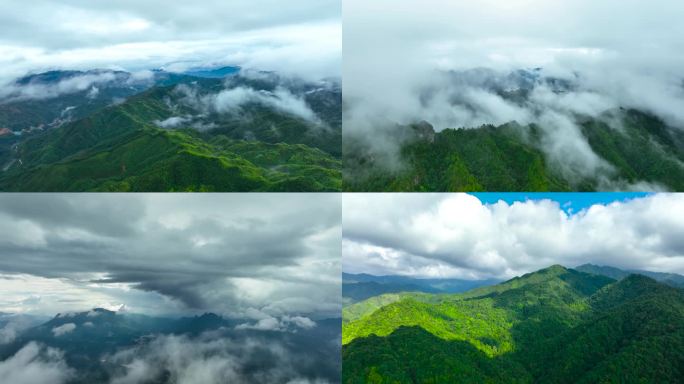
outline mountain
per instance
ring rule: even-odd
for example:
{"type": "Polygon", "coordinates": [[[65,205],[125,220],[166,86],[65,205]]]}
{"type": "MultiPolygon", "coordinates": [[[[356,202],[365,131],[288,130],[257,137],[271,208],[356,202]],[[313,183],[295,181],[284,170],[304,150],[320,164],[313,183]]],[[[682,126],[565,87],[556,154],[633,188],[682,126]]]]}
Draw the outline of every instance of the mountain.
{"type": "Polygon", "coordinates": [[[377,305],[386,295],[352,305],[343,310],[343,383],[442,383],[447,382],[478,383],[486,382],[535,383],[655,382],[677,383],[684,373],[684,292],[659,283],[645,276],[631,275],[619,281],[558,266],[554,266],[492,286],[483,287],[461,294],[402,294],[377,305]]]}
{"type": "Polygon", "coordinates": [[[158,71],[154,76],[155,85],[129,97],[124,101],[99,109],[82,118],[68,121],[12,143],[2,154],[5,162],[4,170],[0,175],[0,190],[19,191],[333,191],[341,189],[341,87],[334,81],[311,83],[270,74],[235,75],[220,79],[183,76],[173,79],[158,71]]]}
{"type": "Polygon", "coordinates": [[[618,280],[623,279],[633,274],[636,274],[646,276],[667,285],[678,288],[684,288],[684,276],[678,274],[655,272],[640,270],[622,270],[614,267],[606,266],[599,266],[591,264],[585,264],[575,268],[576,270],[587,273],[606,276],[618,280]]]}
{"type": "Polygon", "coordinates": [[[332,383],[338,382],[341,368],[339,358],[327,358],[339,354],[339,341],[340,319],[324,319],[316,321],[316,327],[273,330],[260,330],[240,329],[236,326],[249,320],[225,318],[212,313],[182,318],[160,317],[114,312],[98,308],[90,311],[74,313],[62,313],[43,323],[22,331],[14,341],[0,344],[0,363],[9,359],[30,344],[53,348],[52,357],[63,356],[65,362],[74,372],[67,384],[77,384],[99,382],[127,382],[125,372],[136,374],[147,364],[159,365],[170,364],[161,359],[171,359],[171,365],[155,376],[148,375],[134,382],[167,383],[177,382],[173,372],[186,364],[209,364],[230,366],[243,378],[252,378],[250,382],[270,382],[269,378],[275,372],[292,380],[321,380],[332,383]],[[289,367],[278,370],[279,363],[289,367]]]}
{"type": "Polygon", "coordinates": [[[166,86],[197,81],[198,77],[182,74],[159,71],[149,72],[142,76],[123,71],[96,69],[97,70],[80,71],[58,70],[28,75],[18,79],[7,87],[9,92],[0,93],[0,127],[6,127],[18,134],[29,135],[52,128],[58,127],[68,122],[82,118],[109,105],[120,103],[127,98],[155,86],[166,86]]]}
{"type": "Polygon", "coordinates": [[[226,67],[214,68],[197,68],[189,70],[184,72],[184,74],[195,77],[212,78],[224,78],[224,77],[236,74],[240,72],[240,68],[232,66],[224,66],[226,67]]]}
{"type": "Polygon", "coordinates": [[[413,292],[440,293],[454,293],[463,292],[480,286],[493,284],[499,281],[491,280],[473,280],[451,279],[418,279],[402,276],[377,276],[366,274],[353,274],[343,273],[343,281],[342,292],[345,303],[353,303],[386,293],[413,292]]]}
{"type": "MultiPolygon", "coordinates": [[[[350,135],[345,136],[344,157],[344,188],[348,191],[559,191],[625,190],[630,185],[647,182],[668,190],[684,192],[684,131],[645,111],[627,108],[610,108],[595,116],[576,113],[565,116],[577,125],[579,135],[603,163],[600,171],[587,173],[563,159],[551,157],[550,137],[561,131],[550,122],[520,124],[514,121],[499,125],[484,125],[477,127],[453,127],[436,132],[429,122],[398,125],[387,121],[388,128],[377,128],[379,136],[385,136],[383,148],[397,147],[396,156],[376,150],[377,144],[369,142],[367,138],[350,135]]],[[[443,79],[455,88],[483,90],[535,115],[548,109],[535,103],[533,93],[536,87],[544,87],[559,98],[578,87],[572,81],[541,76],[537,71],[516,71],[505,75],[484,69],[451,73],[443,79]]],[[[467,110],[480,110],[472,101],[456,94],[449,95],[451,102],[467,110]]],[[[426,101],[438,90],[427,89],[421,93],[426,101]]]]}

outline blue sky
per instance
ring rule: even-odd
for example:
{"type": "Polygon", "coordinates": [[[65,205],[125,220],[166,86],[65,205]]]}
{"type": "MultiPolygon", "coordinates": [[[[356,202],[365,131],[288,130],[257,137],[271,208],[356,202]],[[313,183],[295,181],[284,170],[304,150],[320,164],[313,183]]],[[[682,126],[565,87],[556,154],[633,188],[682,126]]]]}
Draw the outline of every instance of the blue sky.
{"type": "Polygon", "coordinates": [[[501,200],[510,204],[517,201],[538,200],[552,200],[558,202],[561,207],[565,212],[570,214],[578,212],[593,205],[598,204],[606,205],[616,201],[623,201],[648,196],[650,193],[551,193],[546,193],[513,192],[509,193],[471,193],[485,204],[493,204],[501,200]]]}

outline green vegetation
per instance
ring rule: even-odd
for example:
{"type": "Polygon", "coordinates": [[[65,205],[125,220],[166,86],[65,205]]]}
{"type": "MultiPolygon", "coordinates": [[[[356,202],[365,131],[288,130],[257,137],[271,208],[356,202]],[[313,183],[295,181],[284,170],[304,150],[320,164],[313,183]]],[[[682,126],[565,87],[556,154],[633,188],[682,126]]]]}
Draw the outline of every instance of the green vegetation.
{"type": "Polygon", "coordinates": [[[273,110],[260,106],[251,106],[248,111],[250,117],[241,123],[234,117],[214,116],[218,128],[205,133],[188,127],[171,130],[157,127],[154,122],[165,120],[179,113],[168,105],[170,98],[177,96],[171,87],[157,87],[132,97],[121,105],[107,107],[87,117],[23,142],[18,148],[15,164],[0,176],[0,189],[8,191],[341,191],[341,162],[332,149],[339,138],[339,131],[329,127],[321,127],[322,132],[315,132],[307,123],[285,114],[277,114],[273,110]],[[247,132],[252,138],[246,140],[247,132]]]}
{"type": "MultiPolygon", "coordinates": [[[[526,126],[510,123],[497,127],[488,125],[475,129],[448,129],[425,137],[425,127],[412,126],[400,128],[401,146],[399,157],[400,165],[390,169],[383,161],[360,141],[350,138],[345,143],[344,171],[345,175],[345,189],[351,191],[591,191],[602,188],[599,176],[585,177],[578,180],[563,173],[559,164],[551,163],[543,150],[542,128],[534,125],[526,126]]],[[[611,181],[620,184],[643,182],[656,183],[675,191],[684,191],[684,133],[668,127],[655,117],[633,110],[617,112],[620,129],[613,128],[603,119],[588,119],[580,124],[582,132],[594,152],[608,163],[613,169],[607,172],[611,181]]]]}
{"type": "Polygon", "coordinates": [[[599,382],[644,383],[649,382],[676,383],[684,374],[684,292],[661,284],[644,276],[632,275],[618,282],[606,277],[554,266],[495,286],[478,288],[463,294],[394,294],[381,296],[346,307],[343,313],[343,383],[441,383],[448,382],[471,383],[595,383],[599,382]]]}

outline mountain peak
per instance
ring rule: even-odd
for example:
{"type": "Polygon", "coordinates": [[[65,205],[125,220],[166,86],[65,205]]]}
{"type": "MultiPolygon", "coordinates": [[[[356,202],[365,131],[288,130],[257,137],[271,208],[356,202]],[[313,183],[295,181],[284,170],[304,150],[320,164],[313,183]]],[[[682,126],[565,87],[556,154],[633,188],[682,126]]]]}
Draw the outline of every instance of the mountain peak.
{"type": "Polygon", "coordinates": [[[562,273],[568,272],[568,269],[562,265],[556,264],[544,269],[540,270],[540,272],[562,273]]]}

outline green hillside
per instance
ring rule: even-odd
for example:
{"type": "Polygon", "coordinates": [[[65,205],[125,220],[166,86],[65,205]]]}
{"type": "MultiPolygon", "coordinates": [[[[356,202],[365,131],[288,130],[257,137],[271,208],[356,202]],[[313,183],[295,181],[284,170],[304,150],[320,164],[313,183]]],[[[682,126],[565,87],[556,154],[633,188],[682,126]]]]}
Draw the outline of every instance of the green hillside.
{"type": "Polygon", "coordinates": [[[25,141],[18,146],[13,166],[0,175],[0,189],[7,191],[335,191],[341,189],[341,162],[334,152],[335,140],[339,141],[340,131],[330,126],[314,127],[298,118],[258,105],[246,106],[249,117],[240,125],[236,116],[207,116],[216,128],[206,132],[186,125],[171,129],[159,128],[156,123],[181,114],[200,113],[187,106],[182,111],[170,101],[180,97],[173,87],[157,87],[132,97],[123,104],[107,107],[89,116],[25,141]],[[252,138],[245,138],[247,131],[252,138]]]}
{"type": "MultiPolygon", "coordinates": [[[[346,138],[344,166],[345,189],[351,191],[591,191],[602,188],[598,177],[586,177],[579,180],[573,180],[560,171],[558,164],[551,164],[543,150],[542,128],[534,125],[526,126],[510,123],[497,127],[488,125],[475,129],[447,129],[440,132],[425,134],[426,127],[421,126],[399,127],[401,140],[400,163],[393,171],[377,159],[381,158],[358,139],[346,138]]],[[[644,181],[659,184],[673,191],[684,191],[684,133],[665,125],[662,121],[641,112],[631,110],[618,112],[621,130],[613,128],[601,119],[586,119],[581,124],[581,130],[594,152],[612,166],[613,170],[609,177],[612,182],[623,184],[644,181]]]]}
{"type": "Polygon", "coordinates": [[[558,266],[554,266],[495,286],[479,288],[463,294],[439,295],[421,294],[385,295],[385,299],[374,298],[345,308],[343,328],[343,383],[443,383],[447,382],[498,383],[508,382],[535,383],[657,382],[674,383],[684,372],[684,293],[642,276],[631,276],[618,282],[603,276],[591,275],[558,266]]]}

